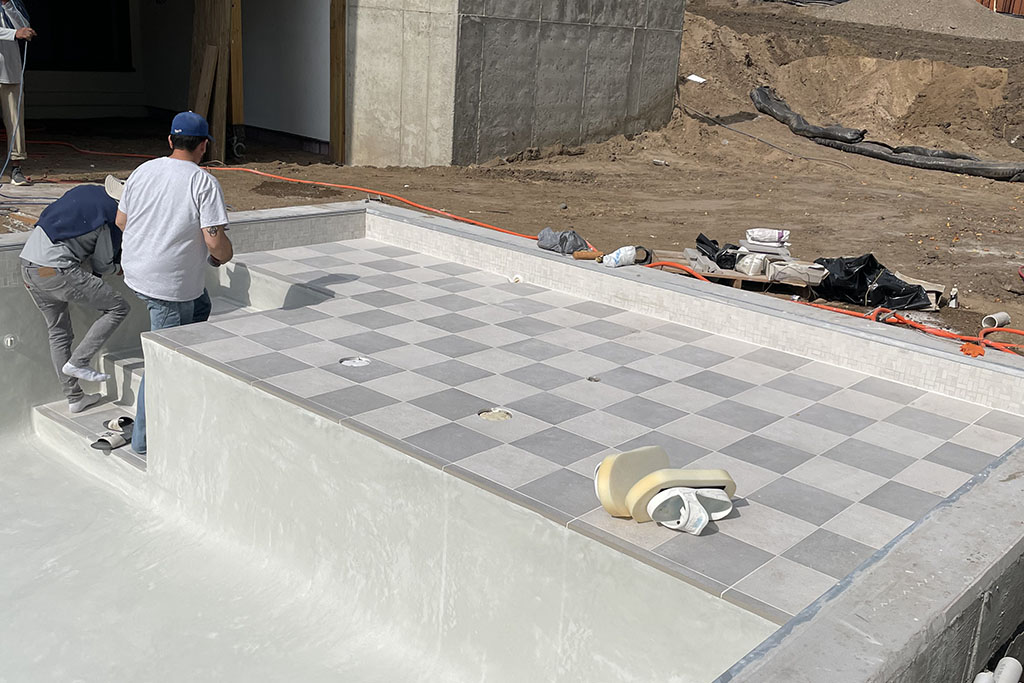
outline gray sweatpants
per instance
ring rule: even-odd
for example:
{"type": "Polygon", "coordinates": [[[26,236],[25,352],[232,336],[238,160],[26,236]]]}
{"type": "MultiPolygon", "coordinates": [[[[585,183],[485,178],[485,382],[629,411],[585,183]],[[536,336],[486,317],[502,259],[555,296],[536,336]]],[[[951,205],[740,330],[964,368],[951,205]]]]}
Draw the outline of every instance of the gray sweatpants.
{"type": "Polygon", "coordinates": [[[70,403],[78,401],[84,394],[77,379],[63,374],[60,369],[69,361],[74,365],[84,367],[90,364],[94,356],[128,315],[130,308],[126,300],[107,283],[79,267],[57,269],[30,265],[22,261],[22,274],[25,285],[46,320],[51,356],[65,395],[70,403]],[[69,303],[81,304],[99,310],[102,315],[96,320],[73,352],[71,348],[74,337],[69,309],[69,303]]]}

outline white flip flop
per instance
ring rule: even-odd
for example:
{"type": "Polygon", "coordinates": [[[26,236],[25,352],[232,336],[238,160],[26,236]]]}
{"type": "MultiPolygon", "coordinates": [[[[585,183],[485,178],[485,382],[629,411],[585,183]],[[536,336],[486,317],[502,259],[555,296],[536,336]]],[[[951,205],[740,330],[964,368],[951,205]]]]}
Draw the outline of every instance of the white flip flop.
{"type": "Polygon", "coordinates": [[[686,487],[675,487],[661,490],[651,498],[646,507],[649,517],[659,525],[672,529],[699,536],[710,521],[723,519],[731,513],[733,505],[729,495],[725,490],[712,488],[698,489],[686,487]]]}

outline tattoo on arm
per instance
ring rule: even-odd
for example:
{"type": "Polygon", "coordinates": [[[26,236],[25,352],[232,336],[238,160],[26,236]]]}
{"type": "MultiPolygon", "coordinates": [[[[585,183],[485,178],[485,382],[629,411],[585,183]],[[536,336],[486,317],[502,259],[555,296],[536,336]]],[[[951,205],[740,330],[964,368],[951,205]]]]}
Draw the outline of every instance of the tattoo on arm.
{"type": "Polygon", "coordinates": [[[205,228],[206,232],[212,237],[216,237],[220,231],[221,228],[218,225],[213,227],[209,227],[205,228]]]}

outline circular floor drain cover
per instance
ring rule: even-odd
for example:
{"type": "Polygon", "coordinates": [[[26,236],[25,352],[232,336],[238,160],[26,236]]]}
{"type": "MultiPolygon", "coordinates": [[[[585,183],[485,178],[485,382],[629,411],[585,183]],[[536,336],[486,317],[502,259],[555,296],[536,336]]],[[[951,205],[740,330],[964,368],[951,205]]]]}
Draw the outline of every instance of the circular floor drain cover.
{"type": "Polygon", "coordinates": [[[492,408],[479,411],[478,416],[485,420],[492,421],[503,421],[511,419],[512,415],[509,411],[498,408],[492,408]]]}
{"type": "Polygon", "coordinates": [[[370,364],[370,359],[365,357],[358,356],[356,357],[349,357],[343,358],[339,361],[342,365],[350,367],[362,367],[370,364]]]}

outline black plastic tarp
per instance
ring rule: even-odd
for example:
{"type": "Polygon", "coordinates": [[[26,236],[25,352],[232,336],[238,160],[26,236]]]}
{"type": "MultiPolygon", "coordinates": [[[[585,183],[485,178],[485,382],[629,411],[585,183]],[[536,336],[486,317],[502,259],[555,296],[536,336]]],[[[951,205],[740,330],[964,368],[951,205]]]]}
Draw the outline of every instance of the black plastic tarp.
{"type": "Polygon", "coordinates": [[[587,242],[573,230],[569,230],[557,232],[549,227],[545,227],[538,236],[538,246],[543,249],[553,251],[564,254],[571,254],[578,251],[584,251],[589,249],[587,242]]]}
{"type": "Polygon", "coordinates": [[[906,283],[880,264],[871,253],[859,257],[819,258],[814,262],[825,267],[828,274],[820,284],[811,289],[816,297],[830,301],[845,302],[870,307],[881,307],[897,310],[911,310],[929,308],[932,304],[923,287],[906,283]]]}
{"type": "Polygon", "coordinates": [[[821,145],[902,165],[929,170],[937,170],[983,177],[1001,181],[1024,182],[1024,163],[986,161],[967,155],[916,146],[895,147],[882,142],[865,140],[866,130],[851,129],[836,125],[823,127],[810,124],[801,116],[791,110],[783,99],[770,88],[762,85],[751,92],[750,97],[758,111],[769,115],[788,126],[793,133],[806,137],[821,145]]]}

